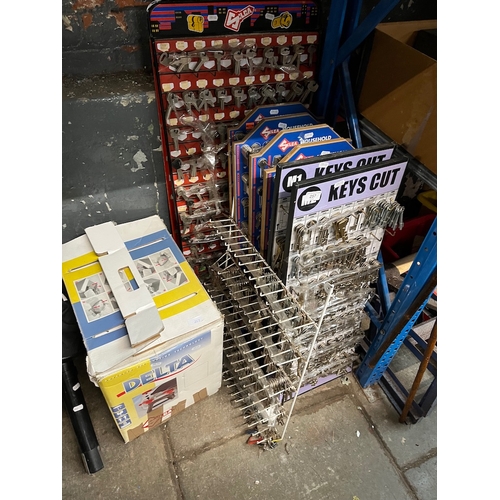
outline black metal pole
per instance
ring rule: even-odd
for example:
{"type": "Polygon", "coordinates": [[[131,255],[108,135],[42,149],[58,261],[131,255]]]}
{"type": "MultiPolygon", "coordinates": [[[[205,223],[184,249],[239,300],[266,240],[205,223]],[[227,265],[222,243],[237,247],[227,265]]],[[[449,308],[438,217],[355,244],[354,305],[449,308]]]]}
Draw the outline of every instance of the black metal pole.
{"type": "Polygon", "coordinates": [[[88,411],[82,390],[79,382],[77,370],[71,358],[67,358],[62,360],[62,373],[63,399],[71,421],[76,436],[80,447],[82,459],[86,470],[90,474],[97,472],[104,467],[100,454],[98,441],[88,411]]]}

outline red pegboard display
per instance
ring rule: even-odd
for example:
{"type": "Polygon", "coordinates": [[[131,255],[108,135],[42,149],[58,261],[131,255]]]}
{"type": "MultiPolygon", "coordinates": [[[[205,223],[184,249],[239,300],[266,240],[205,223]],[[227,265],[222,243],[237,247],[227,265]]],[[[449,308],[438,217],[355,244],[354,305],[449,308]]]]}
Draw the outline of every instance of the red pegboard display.
{"type": "Polygon", "coordinates": [[[307,105],[313,94],[301,94],[294,89],[304,88],[304,81],[314,80],[316,74],[320,15],[317,4],[313,1],[265,2],[249,3],[217,2],[206,4],[191,2],[166,2],[162,0],[149,4],[148,11],[151,49],[169,204],[170,227],[174,238],[195,271],[204,261],[217,258],[222,250],[209,221],[229,214],[228,148],[227,127],[239,124],[247,112],[262,104],[300,101],[307,105]]]}

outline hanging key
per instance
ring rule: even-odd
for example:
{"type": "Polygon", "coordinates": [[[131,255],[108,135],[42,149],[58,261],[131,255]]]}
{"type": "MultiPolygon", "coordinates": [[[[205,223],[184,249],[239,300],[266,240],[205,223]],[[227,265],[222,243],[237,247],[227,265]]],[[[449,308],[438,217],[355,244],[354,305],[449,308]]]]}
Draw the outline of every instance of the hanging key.
{"type": "Polygon", "coordinates": [[[266,62],[264,63],[264,67],[268,67],[272,69],[276,68],[277,60],[278,59],[274,54],[274,50],[273,48],[269,48],[264,51],[264,57],[266,62]]]}
{"type": "Polygon", "coordinates": [[[393,204],[391,204],[388,208],[383,221],[387,226],[393,230],[397,229],[396,228],[396,223],[397,219],[395,217],[397,209],[397,207],[393,204]]]}
{"type": "Polygon", "coordinates": [[[303,46],[299,44],[293,46],[293,56],[289,64],[294,66],[294,63],[297,68],[299,68],[300,64],[300,59],[305,50],[304,46],[303,46]]]}
{"type": "Polygon", "coordinates": [[[313,61],[313,56],[317,49],[315,45],[311,44],[312,45],[309,45],[307,50],[308,54],[308,64],[311,65],[312,65],[313,61]]]}
{"type": "Polygon", "coordinates": [[[293,278],[297,278],[299,273],[299,258],[301,258],[297,255],[291,259],[290,273],[290,277],[293,278]]]}
{"type": "Polygon", "coordinates": [[[343,241],[347,241],[347,230],[346,230],[348,222],[348,218],[343,218],[336,221],[336,230],[338,239],[342,239],[343,241]]]}
{"type": "Polygon", "coordinates": [[[404,206],[400,206],[399,215],[399,219],[398,224],[399,230],[402,230],[404,226],[404,212],[405,208],[404,206]]]}
{"type": "Polygon", "coordinates": [[[172,161],[172,166],[176,171],[178,180],[183,180],[184,176],[184,172],[182,169],[182,161],[178,158],[177,158],[172,161]]]}
{"type": "Polygon", "coordinates": [[[216,98],[219,103],[219,106],[221,110],[224,110],[225,102],[225,100],[227,96],[227,90],[224,88],[218,88],[220,89],[216,89],[216,98]]]}
{"type": "Polygon", "coordinates": [[[192,179],[196,179],[196,181],[193,181],[195,182],[197,181],[198,177],[198,163],[195,161],[194,160],[191,164],[190,169],[190,181],[193,183],[192,179]]]}
{"type": "Polygon", "coordinates": [[[250,48],[245,51],[245,56],[247,60],[248,68],[248,73],[251,77],[253,75],[254,67],[254,63],[253,59],[256,57],[257,53],[255,49],[250,48]]]}
{"type": "Polygon", "coordinates": [[[236,77],[240,75],[240,70],[241,60],[243,59],[243,55],[241,51],[242,50],[237,50],[233,52],[232,57],[234,61],[234,66],[233,73],[236,77]]]}
{"type": "Polygon", "coordinates": [[[244,96],[243,89],[240,87],[233,87],[232,90],[232,94],[234,98],[236,107],[241,107],[241,101],[244,96]]]}
{"type": "Polygon", "coordinates": [[[216,100],[212,93],[209,89],[204,89],[200,91],[199,95],[200,103],[201,101],[200,108],[203,106],[204,111],[207,111],[209,105],[213,108],[215,104],[216,100]]]}
{"type": "Polygon", "coordinates": [[[166,67],[170,66],[171,62],[171,58],[169,56],[167,52],[163,52],[160,56],[159,61],[159,63],[166,67]]]}
{"type": "Polygon", "coordinates": [[[180,129],[178,128],[171,128],[170,131],[170,135],[174,143],[174,151],[179,151],[179,141],[180,129]]]}
{"type": "Polygon", "coordinates": [[[189,56],[181,56],[176,66],[175,67],[175,71],[178,73],[182,72],[189,68],[189,64],[192,62],[192,58],[189,56]]]}
{"type": "Polygon", "coordinates": [[[222,51],[214,51],[213,54],[216,61],[216,67],[217,71],[221,71],[221,60],[222,60],[224,56],[224,52],[222,51]]]}
{"type": "MultiPolygon", "coordinates": [[[[258,207],[259,209],[262,208],[262,202],[263,190],[263,186],[259,187],[257,191],[258,197],[258,207]]],[[[259,226],[258,223],[257,226],[259,226]]]]}
{"type": "Polygon", "coordinates": [[[186,203],[187,208],[190,215],[192,215],[192,207],[194,203],[194,201],[190,199],[188,194],[185,188],[183,187],[178,187],[176,191],[178,196],[183,199],[186,203]]]}
{"type": "Polygon", "coordinates": [[[289,92],[287,94],[286,99],[287,103],[295,100],[303,94],[304,88],[299,82],[298,82],[293,81],[291,85],[289,92]]]}
{"type": "Polygon", "coordinates": [[[303,224],[299,224],[294,228],[295,236],[295,242],[294,246],[296,251],[302,251],[304,246],[305,241],[304,240],[304,236],[306,232],[306,228],[303,224]]]}
{"type": "Polygon", "coordinates": [[[329,228],[326,226],[324,226],[319,229],[317,237],[317,244],[320,246],[326,245],[328,240],[329,232],[329,228]]]}
{"type": "Polygon", "coordinates": [[[247,108],[250,109],[254,108],[258,103],[261,97],[261,96],[257,87],[253,86],[252,86],[248,88],[248,95],[247,108]]]}
{"type": "Polygon", "coordinates": [[[206,62],[208,62],[209,59],[205,52],[200,52],[199,55],[199,60],[197,64],[194,69],[195,72],[198,72],[206,62]]]}
{"type": "Polygon", "coordinates": [[[313,80],[309,80],[306,85],[305,90],[302,94],[300,98],[300,103],[305,103],[307,99],[311,94],[311,93],[315,93],[318,89],[319,86],[318,83],[313,80]]]}
{"type": "Polygon", "coordinates": [[[290,51],[289,47],[282,47],[279,49],[279,53],[281,57],[281,65],[284,66],[290,64],[290,51]]]}
{"type": "Polygon", "coordinates": [[[258,165],[261,170],[260,177],[264,176],[262,171],[267,168],[269,168],[269,165],[266,159],[265,158],[261,158],[258,162],[258,165]]]}
{"type": "Polygon", "coordinates": [[[222,143],[226,141],[227,137],[227,126],[224,124],[221,124],[217,125],[217,133],[219,136],[220,140],[222,143]]]}
{"type": "Polygon", "coordinates": [[[204,186],[200,186],[199,189],[194,192],[194,194],[198,199],[201,202],[205,201],[204,196],[204,195],[208,193],[208,191],[206,187],[204,186]]]}
{"type": "Polygon", "coordinates": [[[276,84],[275,90],[275,94],[277,102],[278,103],[282,103],[284,100],[284,96],[286,91],[286,87],[285,84],[280,82],[276,84]]]}
{"type": "Polygon", "coordinates": [[[176,72],[181,63],[181,58],[186,57],[186,53],[182,53],[172,54],[169,59],[169,66],[173,67],[176,72]]]}
{"type": "Polygon", "coordinates": [[[179,105],[181,99],[175,94],[173,93],[168,93],[167,96],[168,107],[166,115],[166,120],[169,120],[171,113],[176,110],[176,107],[178,103],[179,105]]]}
{"type": "Polygon", "coordinates": [[[266,103],[268,99],[272,101],[274,103],[278,102],[277,101],[275,97],[275,89],[269,85],[267,84],[261,88],[261,92],[260,92],[263,98],[261,102],[261,105],[266,103]]]}
{"type": "Polygon", "coordinates": [[[311,242],[312,240],[312,236],[315,231],[317,223],[317,221],[315,220],[311,220],[306,223],[307,232],[307,238],[308,242],[311,242]]]}
{"type": "Polygon", "coordinates": [[[247,195],[249,194],[248,178],[248,174],[243,174],[241,177],[241,179],[243,183],[244,190],[247,195]]]}
{"type": "Polygon", "coordinates": [[[243,217],[246,218],[248,217],[248,210],[249,200],[248,198],[244,198],[241,200],[241,204],[243,208],[243,217]]]}
{"type": "Polygon", "coordinates": [[[283,156],[281,155],[275,155],[272,160],[272,167],[274,167],[282,160],[283,156]]]}
{"type": "Polygon", "coordinates": [[[192,107],[195,107],[196,110],[199,111],[195,94],[193,91],[186,91],[182,93],[184,104],[186,109],[189,114],[192,114],[192,107]]]}
{"type": "Polygon", "coordinates": [[[218,158],[220,166],[224,171],[226,170],[228,158],[225,152],[221,152],[218,154],[218,158]]]}

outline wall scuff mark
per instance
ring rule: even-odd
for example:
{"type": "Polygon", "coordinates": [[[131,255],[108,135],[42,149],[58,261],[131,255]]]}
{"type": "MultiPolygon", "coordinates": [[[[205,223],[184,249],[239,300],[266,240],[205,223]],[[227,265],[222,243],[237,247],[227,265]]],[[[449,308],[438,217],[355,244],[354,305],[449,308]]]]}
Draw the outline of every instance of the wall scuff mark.
{"type": "Polygon", "coordinates": [[[141,169],[146,169],[143,165],[143,163],[148,161],[146,156],[142,150],[139,150],[133,157],[133,159],[137,165],[137,167],[136,168],[132,167],[130,171],[135,172],[141,169]]]}
{"type": "Polygon", "coordinates": [[[128,28],[127,24],[125,20],[125,14],[122,12],[118,13],[112,12],[111,11],[107,17],[108,19],[112,17],[114,17],[117,25],[122,31],[127,32],[127,28],[128,28]]]}
{"type": "Polygon", "coordinates": [[[144,6],[149,4],[151,0],[115,0],[116,5],[121,8],[127,7],[144,6]]]}
{"type": "Polygon", "coordinates": [[[91,10],[104,4],[105,0],[76,0],[73,4],[72,6],[74,11],[83,10],[91,10]]]}
{"type": "Polygon", "coordinates": [[[82,18],[83,26],[85,30],[92,24],[93,16],[91,13],[84,13],[86,14],[82,14],[82,18]]]}

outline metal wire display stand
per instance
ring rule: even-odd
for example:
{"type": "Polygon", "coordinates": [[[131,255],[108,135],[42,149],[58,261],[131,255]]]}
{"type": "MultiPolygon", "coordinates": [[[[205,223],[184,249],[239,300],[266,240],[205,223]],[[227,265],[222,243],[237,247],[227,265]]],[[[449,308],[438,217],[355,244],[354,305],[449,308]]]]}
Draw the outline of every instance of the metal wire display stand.
{"type": "Polygon", "coordinates": [[[226,247],[226,253],[210,267],[211,280],[208,286],[211,296],[225,317],[224,359],[225,363],[224,380],[235,392],[233,402],[240,405],[250,436],[249,441],[263,445],[267,449],[274,448],[285,434],[300,389],[306,378],[307,370],[323,320],[328,300],[318,322],[314,322],[283,284],[256,249],[231,219],[212,222],[226,247]]]}

